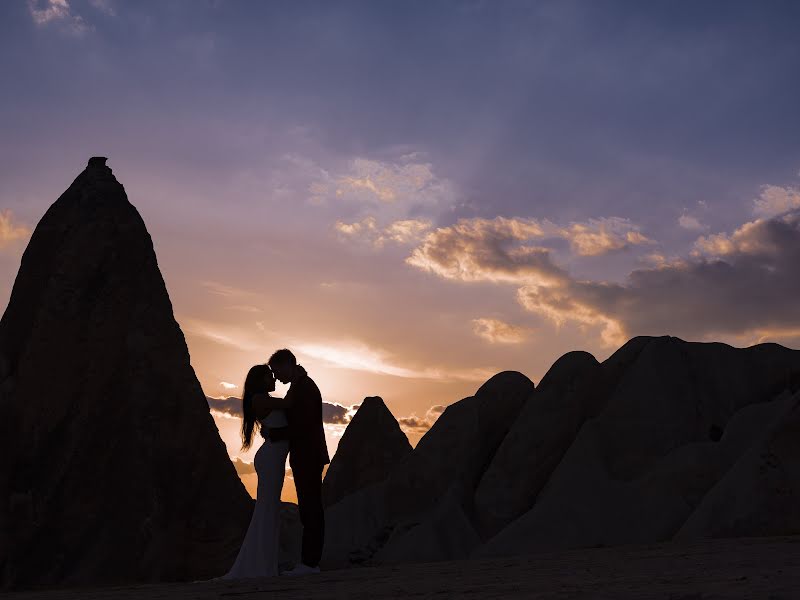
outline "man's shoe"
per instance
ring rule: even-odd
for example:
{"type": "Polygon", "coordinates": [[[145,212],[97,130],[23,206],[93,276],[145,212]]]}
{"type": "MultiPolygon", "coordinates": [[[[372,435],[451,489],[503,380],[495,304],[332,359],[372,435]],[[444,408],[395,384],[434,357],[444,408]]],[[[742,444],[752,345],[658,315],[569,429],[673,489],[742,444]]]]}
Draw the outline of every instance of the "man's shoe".
{"type": "Polygon", "coordinates": [[[280,576],[299,576],[311,574],[316,574],[320,573],[319,567],[312,567],[307,565],[303,563],[299,563],[292,569],[287,571],[283,571],[280,576]]]}

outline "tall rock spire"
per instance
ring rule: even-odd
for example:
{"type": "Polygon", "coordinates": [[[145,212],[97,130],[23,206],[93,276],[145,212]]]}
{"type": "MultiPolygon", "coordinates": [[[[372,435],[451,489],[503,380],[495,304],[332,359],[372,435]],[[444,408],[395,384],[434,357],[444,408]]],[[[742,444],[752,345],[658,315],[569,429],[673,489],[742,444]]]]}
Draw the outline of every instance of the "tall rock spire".
{"type": "Polygon", "coordinates": [[[0,536],[0,581],[3,587],[61,583],[65,584],[209,578],[225,571],[234,558],[249,519],[252,504],[227,455],[190,362],[186,342],[178,326],[146,227],[102,157],[95,157],[39,222],[25,251],[7,309],[0,322],[0,536]]]}

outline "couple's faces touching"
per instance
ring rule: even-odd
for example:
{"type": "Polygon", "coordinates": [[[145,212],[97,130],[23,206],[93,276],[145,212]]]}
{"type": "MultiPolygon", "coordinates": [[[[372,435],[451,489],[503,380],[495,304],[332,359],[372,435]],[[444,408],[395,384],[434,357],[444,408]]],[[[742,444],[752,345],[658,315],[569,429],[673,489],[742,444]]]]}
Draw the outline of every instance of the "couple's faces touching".
{"type": "MultiPolygon", "coordinates": [[[[287,363],[277,363],[270,366],[272,372],[276,378],[280,381],[285,384],[290,383],[293,373],[293,366],[287,363]]],[[[273,390],[274,388],[274,382],[273,384],[273,390]]]]}
{"type": "Polygon", "coordinates": [[[268,369],[264,373],[264,378],[266,385],[267,393],[275,391],[275,377],[273,373],[268,369]]]}

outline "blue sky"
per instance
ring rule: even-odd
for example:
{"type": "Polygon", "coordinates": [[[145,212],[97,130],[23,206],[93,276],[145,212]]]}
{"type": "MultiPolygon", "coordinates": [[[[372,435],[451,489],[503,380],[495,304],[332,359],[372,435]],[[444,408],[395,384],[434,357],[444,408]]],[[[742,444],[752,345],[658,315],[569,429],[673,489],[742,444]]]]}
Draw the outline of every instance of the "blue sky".
{"type": "Polygon", "coordinates": [[[94,154],[103,154],[146,220],[199,378],[209,396],[234,393],[249,364],[264,360],[275,345],[292,345],[315,372],[330,400],[349,406],[367,395],[383,395],[395,414],[420,417],[475,391],[484,377],[501,369],[519,369],[537,381],[561,353],[586,349],[602,359],[633,334],[666,334],[745,345],[770,340],[798,347],[800,322],[788,300],[796,291],[800,214],[800,4],[793,2],[442,2],[257,2],[233,1],[11,0],[0,5],[0,234],[0,288],[7,299],[29,231],[94,154]]]}

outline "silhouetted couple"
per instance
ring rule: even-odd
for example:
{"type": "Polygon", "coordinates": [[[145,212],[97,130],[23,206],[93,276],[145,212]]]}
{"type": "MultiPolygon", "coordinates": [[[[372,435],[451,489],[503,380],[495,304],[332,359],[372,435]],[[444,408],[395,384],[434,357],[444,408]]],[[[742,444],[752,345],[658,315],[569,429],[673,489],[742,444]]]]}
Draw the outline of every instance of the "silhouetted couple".
{"type": "Polygon", "coordinates": [[[255,455],[254,464],[258,479],[256,504],[249,527],[235,562],[224,578],[264,577],[278,575],[278,560],[280,525],[280,499],[284,476],[286,458],[288,454],[296,488],[300,518],[303,527],[301,563],[281,575],[299,575],[318,572],[324,537],[324,515],[321,496],[322,470],[329,461],[322,420],[322,400],[318,387],[289,350],[283,349],[274,353],[266,364],[253,366],[247,374],[242,397],[243,409],[242,438],[244,451],[250,447],[256,430],[260,431],[265,440],[255,455]],[[275,378],[290,386],[284,399],[269,395],[275,390],[275,378]]]}

